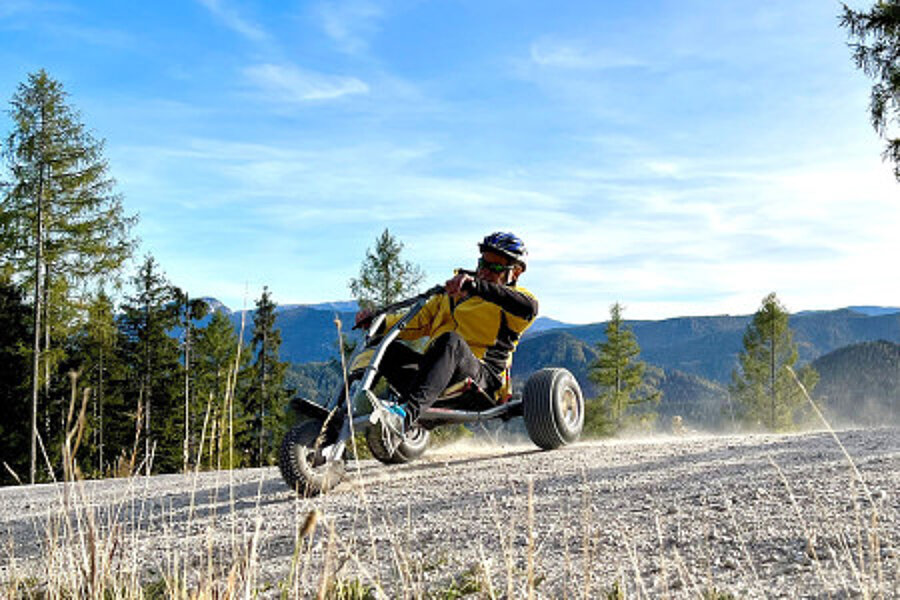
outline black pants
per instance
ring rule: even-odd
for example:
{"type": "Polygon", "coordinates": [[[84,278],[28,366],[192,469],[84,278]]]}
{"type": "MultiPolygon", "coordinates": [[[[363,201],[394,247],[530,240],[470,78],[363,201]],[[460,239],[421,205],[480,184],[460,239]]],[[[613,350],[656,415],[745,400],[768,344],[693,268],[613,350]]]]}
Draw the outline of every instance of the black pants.
{"type": "Polygon", "coordinates": [[[434,340],[423,355],[399,342],[395,342],[389,345],[378,371],[409,400],[410,423],[416,420],[421,411],[429,408],[449,385],[463,380],[468,377],[488,393],[492,393],[499,387],[500,381],[472,352],[465,340],[457,332],[448,332],[434,340]]]}

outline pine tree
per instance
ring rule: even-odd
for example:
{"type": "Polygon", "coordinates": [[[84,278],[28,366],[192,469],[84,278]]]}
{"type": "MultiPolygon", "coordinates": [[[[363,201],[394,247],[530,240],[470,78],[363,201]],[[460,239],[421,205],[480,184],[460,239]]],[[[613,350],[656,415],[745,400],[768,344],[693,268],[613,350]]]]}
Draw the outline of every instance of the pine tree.
{"type": "Polygon", "coordinates": [[[257,301],[254,316],[254,330],[251,342],[254,361],[252,371],[253,380],[248,401],[248,407],[255,407],[255,427],[258,443],[254,463],[260,467],[274,461],[275,440],[285,425],[283,406],[288,398],[283,384],[288,363],[279,361],[281,338],[280,331],[275,328],[276,312],[276,305],[272,300],[268,288],[264,287],[261,297],[257,301]]]}
{"type": "Polygon", "coordinates": [[[109,424],[123,417],[124,402],[122,396],[122,382],[124,378],[124,367],[119,350],[119,338],[113,301],[105,291],[101,290],[90,299],[87,310],[87,319],[74,337],[71,353],[79,364],[78,370],[82,373],[81,384],[90,388],[91,404],[89,423],[89,435],[83,444],[89,454],[88,460],[81,462],[83,470],[92,467],[100,477],[109,470],[111,457],[116,455],[123,449],[114,443],[110,446],[109,424]]]}
{"type": "MultiPolygon", "coordinates": [[[[773,292],[763,299],[761,307],[755,314],[744,335],[743,342],[744,349],[739,356],[739,368],[734,370],[729,390],[739,409],[741,418],[745,423],[775,431],[791,428],[805,403],[803,394],[786,367],[794,367],[798,357],[797,349],[789,323],[789,314],[773,292]]],[[[819,377],[809,365],[799,371],[798,376],[810,393],[819,377]]]]}
{"type": "Polygon", "coordinates": [[[232,468],[247,464],[247,458],[255,447],[251,425],[244,404],[238,400],[245,398],[246,375],[245,370],[249,361],[249,354],[243,351],[233,325],[223,312],[215,312],[205,328],[198,331],[193,353],[197,407],[203,414],[207,427],[205,438],[208,442],[202,450],[206,458],[205,463],[208,468],[232,468]]]}
{"type": "Polygon", "coordinates": [[[654,403],[659,401],[661,393],[646,382],[644,376],[645,364],[638,360],[640,348],[634,334],[624,323],[622,317],[623,307],[617,302],[610,307],[610,317],[605,330],[606,340],[598,344],[599,354],[597,359],[589,368],[589,378],[599,386],[600,395],[590,403],[586,412],[586,429],[599,433],[612,433],[624,425],[627,411],[632,407],[649,402],[654,403]]]}
{"type": "Polygon", "coordinates": [[[425,275],[418,266],[401,258],[404,244],[390,234],[387,228],[376,240],[374,249],[367,249],[365,258],[360,268],[359,277],[350,280],[349,287],[362,308],[370,308],[387,305],[395,302],[405,295],[416,293],[425,275]]]}
{"type": "Polygon", "coordinates": [[[125,216],[103,155],[103,144],[86,131],[77,114],[67,103],[62,85],[42,70],[29,76],[28,81],[19,86],[11,101],[11,114],[15,125],[3,149],[11,176],[0,212],[0,243],[14,270],[33,292],[32,388],[30,477],[36,480],[37,420],[41,381],[49,388],[51,362],[47,360],[54,326],[63,322],[55,317],[76,283],[81,286],[95,278],[103,278],[115,273],[132,251],[133,241],[128,232],[136,219],[125,216]],[[55,291],[66,290],[61,297],[51,295],[55,291]]]}
{"type": "Polygon", "coordinates": [[[900,125],[900,0],[878,0],[867,12],[853,10],[844,4],[840,24],[847,29],[851,38],[856,40],[850,44],[856,66],[875,81],[870,94],[870,116],[872,125],[879,135],[888,142],[882,157],[893,162],[895,177],[900,181],[900,138],[890,134],[888,130],[900,125]]]}
{"type": "Polygon", "coordinates": [[[191,299],[186,291],[174,288],[175,306],[178,317],[179,325],[182,330],[182,350],[184,373],[184,434],[182,444],[182,471],[187,472],[190,466],[191,412],[191,392],[190,385],[192,376],[191,369],[191,356],[192,334],[194,321],[202,319],[209,313],[209,306],[203,299],[191,299]]]}
{"type": "Polygon", "coordinates": [[[134,295],[126,299],[121,320],[125,343],[124,348],[129,364],[129,394],[135,403],[135,415],[142,417],[141,428],[144,441],[145,470],[149,475],[151,468],[151,458],[158,461],[158,465],[162,471],[174,470],[181,460],[180,435],[176,434],[175,440],[171,440],[172,432],[165,426],[174,420],[181,424],[180,411],[176,410],[176,397],[181,374],[178,341],[168,334],[177,324],[174,291],[152,256],[148,255],[132,280],[134,295]],[[155,422],[156,412],[161,415],[159,426],[155,422]]]}
{"type": "Polygon", "coordinates": [[[3,408],[0,414],[0,458],[9,468],[0,465],[0,485],[15,483],[9,469],[19,477],[24,477],[29,466],[28,443],[29,436],[28,421],[23,417],[29,413],[27,380],[22,375],[28,371],[27,349],[29,344],[30,310],[23,300],[21,290],[6,277],[0,274],[0,404],[3,408]]]}

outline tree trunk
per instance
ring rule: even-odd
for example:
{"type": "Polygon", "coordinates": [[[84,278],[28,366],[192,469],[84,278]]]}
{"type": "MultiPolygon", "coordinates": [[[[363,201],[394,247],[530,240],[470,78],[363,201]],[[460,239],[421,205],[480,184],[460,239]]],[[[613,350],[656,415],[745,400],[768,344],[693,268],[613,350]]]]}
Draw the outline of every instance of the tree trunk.
{"type": "MultiPolygon", "coordinates": [[[[144,422],[145,440],[145,474],[149,477],[151,467],[150,463],[151,433],[151,410],[152,396],[150,368],[151,368],[150,353],[150,343],[149,339],[145,339],[144,344],[144,361],[143,386],[145,390],[145,418],[144,422]]],[[[145,318],[146,336],[150,335],[151,328],[150,309],[149,304],[144,304],[145,318]]]]}
{"type": "Polygon", "coordinates": [[[36,480],[37,430],[37,421],[40,386],[41,316],[41,301],[42,297],[41,284],[42,271],[41,267],[42,257],[42,241],[40,233],[42,226],[42,211],[41,202],[38,201],[38,240],[35,264],[35,285],[34,318],[33,363],[31,439],[30,468],[30,483],[34,484],[36,480]]]}
{"type": "Polygon", "coordinates": [[[99,369],[98,388],[97,395],[99,403],[99,442],[98,446],[99,450],[99,467],[100,475],[103,476],[104,472],[104,394],[103,385],[104,381],[103,377],[104,373],[104,358],[102,345],[101,344],[99,359],[99,369]]]}
{"type": "Polygon", "coordinates": [[[151,408],[151,392],[149,376],[145,376],[145,383],[146,394],[145,411],[145,473],[148,477],[151,473],[150,448],[151,447],[150,432],[151,408]]]}
{"type": "Polygon", "coordinates": [[[41,328],[42,303],[43,293],[42,289],[44,228],[43,194],[44,188],[44,169],[41,165],[39,172],[37,202],[37,229],[36,234],[34,276],[34,325],[32,387],[31,449],[30,454],[30,483],[34,484],[36,480],[37,448],[37,419],[40,388],[41,328]]]}
{"type": "Polygon", "coordinates": [[[775,332],[776,328],[775,321],[773,317],[771,326],[770,359],[770,406],[771,410],[770,419],[770,428],[774,430],[776,427],[776,390],[775,386],[776,364],[776,345],[775,332]]]}
{"type": "Polygon", "coordinates": [[[50,302],[50,293],[51,265],[45,258],[44,272],[43,293],[43,319],[44,341],[43,351],[45,356],[44,365],[44,398],[50,398],[50,387],[50,362],[48,353],[50,349],[50,312],[49,308],[50,302]]]}
{"type": "Polygon", "coordinates": [[[187,294],[185,297],[185,308],[186,312],[185,327],[185,338],[184,361],[185,374],[184,385],[184,428],[183,451],[183,472],[187,473],[189,466],[189,441],[190,423],[189,400],[190,356],[190,332],[191,324],[190,307],[187,294]]]}
{"type": "Polygon", "coordinates": [[[266,398],[267,360],[267,330],[264,329],[263,333],[261,361],[260,406],[259,444],[258,466],[263,466],[264,454],[264,438],[266,398]]]}

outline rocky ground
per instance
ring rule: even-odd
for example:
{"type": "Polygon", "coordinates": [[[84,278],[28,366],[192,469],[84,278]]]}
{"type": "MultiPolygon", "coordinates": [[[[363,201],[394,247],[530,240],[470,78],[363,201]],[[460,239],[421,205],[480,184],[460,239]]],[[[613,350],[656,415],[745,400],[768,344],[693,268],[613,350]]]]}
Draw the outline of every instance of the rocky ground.
{"type": "Polygon", "coordinates": [[[525,443],[464,446],[431,451],[419,463],[388,467],[367,460],[351,466],[349,480],[324,498],[300,499],[284,486],[275,468],[89,482],[72,486],[48,485],[0,489],[0,581],[38,585],[65,577],[83,583],[107,571],[157,586],[179,574],[189,587],[207,584],[254,590],[262,597],[314,597],[323,580],[376,597],[514,597],[610,597],[618,589],[627,597],[769,598],[774,597],[900,597],[900,429],[844,430],[836,433],[849,457],[829,432],[788,435],[693,436],[590,442],[544,453],[525,443]]]}

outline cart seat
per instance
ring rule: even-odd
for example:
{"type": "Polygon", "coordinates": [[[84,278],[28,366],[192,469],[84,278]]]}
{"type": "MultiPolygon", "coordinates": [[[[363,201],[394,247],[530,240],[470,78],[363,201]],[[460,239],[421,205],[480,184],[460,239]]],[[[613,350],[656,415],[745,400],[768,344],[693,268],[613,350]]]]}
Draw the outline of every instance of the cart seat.
{"type": "Polygon", "coordinates": [[[469,410],[484,410],[493,407],[499,403],[494,397],[482,388],[469,376],[460,381],[452,384],[439,396],[434,405],[435,407],[452,408],[457,408],[469,410]]]}

